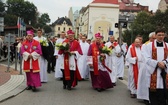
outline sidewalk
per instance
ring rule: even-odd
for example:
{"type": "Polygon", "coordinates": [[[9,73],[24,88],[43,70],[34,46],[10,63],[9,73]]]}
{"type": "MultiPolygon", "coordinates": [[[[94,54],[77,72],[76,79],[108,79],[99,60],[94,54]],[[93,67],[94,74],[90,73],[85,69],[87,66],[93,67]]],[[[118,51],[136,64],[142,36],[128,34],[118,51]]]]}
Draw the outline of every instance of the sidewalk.
{"type": "MultiPolygon", "coordinates": [[[[14,70],[15,66],[15,64],[13,64],[11,65],[9,71],[11,72],[7,72],[7,65],[1,64],[0,65],[0,102],[1,102],[5,100],[15,96],[25,90],[26,85],[25,80],[25,79],[24,75],[19,75],[19,71],[18,70],[20,69],[14,70]]],[[[19,63],[17,67],[19,68],[19,63]]]]}

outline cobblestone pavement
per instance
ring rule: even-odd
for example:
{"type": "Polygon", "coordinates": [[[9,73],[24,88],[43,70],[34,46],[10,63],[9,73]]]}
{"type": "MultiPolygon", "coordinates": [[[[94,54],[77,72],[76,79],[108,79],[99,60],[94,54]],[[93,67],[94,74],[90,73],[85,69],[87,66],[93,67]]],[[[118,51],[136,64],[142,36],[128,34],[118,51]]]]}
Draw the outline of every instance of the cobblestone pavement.
{"type": "Polygon", "coordinates": [[[11,65],[9,69],[9,71],[7,71],[7,66],[2,64],[0,64],[0,102],[12,97],[15,96],[25,89],[26,88],[22,86],[25,84],[23,84],[25,79],[24,76],[25,75],[19,75],[19,71],[18,71],[12,68],[14,68],[14,65],[11,65]]]}

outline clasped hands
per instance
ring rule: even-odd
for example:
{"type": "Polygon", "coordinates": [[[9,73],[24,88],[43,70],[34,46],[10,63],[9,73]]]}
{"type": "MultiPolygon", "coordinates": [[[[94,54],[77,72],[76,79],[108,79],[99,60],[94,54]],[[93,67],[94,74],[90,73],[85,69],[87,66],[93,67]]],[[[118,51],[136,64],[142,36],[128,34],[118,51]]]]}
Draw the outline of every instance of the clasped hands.
{"type": "Polygon", "coordinates": [[[32,59],[34,57],[30,54],[28,57],[28,59],[32,59]]]}
{"type": "Polygon", "coordinates": [[[74,51],[70,51],[66,50],[63,52],[68,53],[68,51],[71,55],[75,55],[75,52],[74,51]]]}
{"type": "Polygon", "coordinates": [[[101,53],[100,56],[105,57],[105,54],[103,53],[101,53]]]}
{"type": "Polygon", "coordinates": [[[157,63],[157,66],[162,69],[165,69],[166,67],[164,62],[162,61],[161,61],[157,63]]]}
{"type": "Polygon", "coordinates": [[[93,68],[93,64],[89,64],[89,67],[92,68],[93,68]]]}

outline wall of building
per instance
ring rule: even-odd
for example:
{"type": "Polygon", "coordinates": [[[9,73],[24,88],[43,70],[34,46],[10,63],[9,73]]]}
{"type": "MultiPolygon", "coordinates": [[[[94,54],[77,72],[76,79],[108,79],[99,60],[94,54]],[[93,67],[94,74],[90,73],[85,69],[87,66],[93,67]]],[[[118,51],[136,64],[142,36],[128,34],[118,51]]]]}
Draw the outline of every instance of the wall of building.
{"type": "Polygon", "coordinates": [[[105,41],[107,41],[107,40],[109,36],[109,32],[110,30],[113,31],[113,35],[117,38],[119,36],[118,34],[118,30],[119,29],[115,28],[115,23],[118,23],[119,11],[119,5],[107,4],[98,3],[94,4],[90,4],[89,7],[89,19],[88,17],[89,21],[87,22],[89,22],[88,26],[89,28],[91,27],[92,37],[88,30],[87,31],[89,36],[88,36],[89,38],[93,37],[95,33],[100,32],[103,36],[105,41]]]}
{"type": "Polygon", "coordinates": [[[70,29],[72,29],[72,26],[70,26],[66,24],[62,24],[60,25],[56,25],[54,28],[54,35],[56,36],[62,32],[62,31],[66,32],[70,29]],[[60,31],[59,29],[60,27],[60,31]]]}
{"type": "Polygon", "coordinates": [[[167,9],[168,5],[165,0],[161,0],[158,6],[158,9],[162,11],[163,12],[167,9]]]}

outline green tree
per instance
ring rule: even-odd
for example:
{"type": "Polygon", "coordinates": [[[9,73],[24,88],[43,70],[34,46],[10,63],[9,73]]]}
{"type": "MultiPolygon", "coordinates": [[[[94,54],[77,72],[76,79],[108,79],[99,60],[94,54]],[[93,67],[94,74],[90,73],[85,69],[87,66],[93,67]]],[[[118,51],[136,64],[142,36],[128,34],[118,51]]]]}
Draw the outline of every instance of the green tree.
{"type": "Polygon", "coordinates": [[[46,25],[43,27],[45,33],[49,33],[53,31],[52,30],[50,26],[46,25]]]}
{"type": "Polygon", "coordinates": [[[4,23],[7,23],[4,25],[11,26],[16,26],[17,24],[17,16],[16,15],[6,14],[4,18],[4,23]]]}
{"type": "Polygon", "coordinates": [[[128,45],[132,45],[131,44],[132,33],[131,30],[127,30],[129,29],[125,30],[123,34],[122,33],[123,39],[123,41],[127,43],[128,45]]]}
{"type": "Polygon", "coordinates": [[[153,26],[152,22],[151,24],[152,15],[147,12],[143,11],[141,12],[139,12],[136,17],[136,18],[132,24],[130,26],[130,30],[126,30],[123,34],[123,37],[125,40],[123,41],[128,41],[127,43],[129,44],[131,40],[126,40],[126,37],[127,38],[133,39],[132,40],[133,41],[137,35],[142,35],[143,37],[143,42],[145,42],[149,39],[148,38],[149,33],[154,31],[155,30],[155,26],[153,26]],[[130,35],[131,33],[131,37],[128,37],[128,33],[130,35]]]}
{"type": "Polygon", "coordinates": [[[50,23],[50,19],[48,14],[46,13],[42,14],[38,19],[38,23],[40,23],[44,25],[47,25],[45,24],[50,23]]]}
{"type": "Polygon", "coordinates": [[[4,10],[4,6],[3,8],[4,5],[2,1],[3,0],[0,0],[0,12],[1,14],[4,10]]]}
{"type": "Polygon", "coordinates": [[[38,29],[38,28],[42,29],[44,25],[40,23],[36,23],[34,27],[38,29]]]}
{"type": "Polygon", "coordinates": [[[167,25],[168,21],[168,9],[164,12],[162,12],[159,10],[156,12],[152,19],[152,24],[153,24],[157,27],[155,28],[162,27],[160,28],[165,28],[167,34],[168,32],[168,23],[167,25]]]}
{"type": "MultiPolygon", "coordinates": [[[[34,4],[29,2],[30,1],[18,0],[7,0],[7,4],[10,5],[8,10],[7,13],[7,14],[14,15],[18,17],[19,17],[23,18],[26,24],[28,24],[30,20],[33,26],[34,25],[37,23],[37,8],[34,4]]],[[[8,25],[11,24],[7,21],[6,21],[8,25]]],[[[17,18],[15,21],[17,22],[17,18]]],[[[17,25],[15,24],[17,23],[13,24],[13,25],[17,25]]]]}

